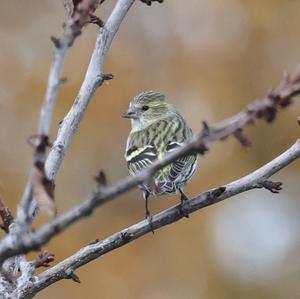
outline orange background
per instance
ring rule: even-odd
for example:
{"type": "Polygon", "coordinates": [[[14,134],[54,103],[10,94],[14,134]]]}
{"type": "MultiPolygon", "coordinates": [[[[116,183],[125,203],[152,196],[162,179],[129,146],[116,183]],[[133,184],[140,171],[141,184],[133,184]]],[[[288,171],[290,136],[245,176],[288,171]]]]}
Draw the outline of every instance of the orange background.
{"type": "MultiPolygon", "coordinates": [[[[115,79],[102,86],[96,93],[67,154],[57,180],[56,199],[60,214],[82,201],[95,189],[94,175],[101,169],[105,170],[111,184],[126,176],[127,170],[123,155],[130,122],[119,117],[126,109],[131,98],[141,91],[150,89],[161,90],[175,104],[195,131],[200,130],[202,119],[212,123],[233,115],[254,99],[264,95],[279,83],[285,71],[293,72],[300,60],[300,2],[291,0],[194,0],[186,1],[166,0],[162,5],[156,3],[149,7],[137,1],[128,14],[115,39],[105,65],[105,72],[115,74],[115,79]]],[[[36,298],[114,298],[171,299],[183,298],[230,299],[236,298],[293,299],[300,298],[300,242],[299,161],[273,177],[284,183],[284,190],[277,196],[264,190],[252,191],[195,213],[191,217],[141,238],[92,262],[76,272],[82,281],[80,285],[70,281],[62,281],[41,292],[36,298]]],[[[11,0],[1,3],[0,20],[0,166],[0,193],[13,211],[21,196],[31,163],[32,151],[25,138],[36,133],[39,110],[44,96],[52,52],[51,35],[59,35],[62,31],[61,25],[65,17],[62,4],[58,1],[11,0]]],[[[275,123],[271,125],[260,122],[245,131],[253,140],[253,147],[246,151],[234,139],[212,145],[209,154],[200,159],[198,171],[185,191],[191,196],[212,187],[228,182],[252,171],[278,155],[295,141],[299,134],[296,118],[299,114],[299,99],[287,111],[280,113],[275,123]]],[[[99,209],[89,218],[78,223],[50,242],[45,248],[55,253],[57,262],[70,255],[92,240],[105,237],[142,219],[144,213],[141,192],[134,189],[99,209]]],[[[96,26],[87,27],[69,51],[63,73],[68,80],[59,93],[51,139],[54,140],[58,126],[74,100],[83,78],[95,40],[96,26]]],[[[170,196],[150,200],[150,208],[154,213],[178,202],[178,197],[170,196]]],[[[107,0],[96,14],[106,20],[115,1],[107,0]]],[[[48,220],[45,215],[40,215],[35,227],[48,220]]]]}

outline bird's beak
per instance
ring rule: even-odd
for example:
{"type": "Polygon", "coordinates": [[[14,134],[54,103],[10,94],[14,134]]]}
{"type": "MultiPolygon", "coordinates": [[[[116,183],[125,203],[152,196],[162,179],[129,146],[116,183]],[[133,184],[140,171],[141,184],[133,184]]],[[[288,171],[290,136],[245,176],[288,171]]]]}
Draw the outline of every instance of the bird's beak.
{"type": "Polygon", "coordinates": [[[135,112],[128,110],[128,111],[123,113],[122,116],[124,118],[134,118],[132,119],[137,118],[137,116],[136,112],[135,112]]]}

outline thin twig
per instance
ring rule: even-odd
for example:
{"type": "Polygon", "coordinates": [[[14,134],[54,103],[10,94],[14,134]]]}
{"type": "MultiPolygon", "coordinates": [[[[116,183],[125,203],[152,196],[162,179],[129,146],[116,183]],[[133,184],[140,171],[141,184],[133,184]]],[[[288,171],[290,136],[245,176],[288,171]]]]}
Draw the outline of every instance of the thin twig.
{"type": "Polygon", "coordinates": [[[251,141],[247,138],[243,132],[243,128],[248,125],[254,124],[257,119],[262,119],[269,123],[274,121],[279,111],[286,108],[292,104],[295,96],[300,95],[300,70],[299,67],[293,76],[285,75],[285,76],[277,89],[272,91],[264,97],[251,103],[242,111],[232,117],[211,126],[206,123],[204,129],[199,138],[200,141],[205,142],[209,142],[217,140],[223,140],[232,135],[243,145],[247,146],[251,145],[251,141]]]}
{"type": "MultiPolygon", "coordinates": [[[[72,274],[78,268],[101,256],[130,242],[150,232],[154,229],[156,230],[162,227],[175,222],[183,218],[186,213],[191,213],[236,195],[252,189],[264,187],[265,182],[273,175],[300,157],[300,139],[297,142],[282,154],[270,162],[253,172],[239,179],[221,187],[209,190],[200,194],[194,198],[187,201],[184,205],[184,214],[181,206],[177,205],[167,209],[153,216],[151,226],[148,220],[144,220],[110,236],[106,239],[94,242],[79,250],[78,252],[37,276],[36,281],[18,291],[19,294],[22,294],[20,298],[25,298],[29,295],[33,295],[52,284],[62,279],[70,278],[70,270],[72,274]]],[[[43,233],[41,230],[34,235],[27,237],[26,243],[33,244],[40,238],[43,233]]],[[[278,186],[278,183],[273,184],[278,186]]]]}

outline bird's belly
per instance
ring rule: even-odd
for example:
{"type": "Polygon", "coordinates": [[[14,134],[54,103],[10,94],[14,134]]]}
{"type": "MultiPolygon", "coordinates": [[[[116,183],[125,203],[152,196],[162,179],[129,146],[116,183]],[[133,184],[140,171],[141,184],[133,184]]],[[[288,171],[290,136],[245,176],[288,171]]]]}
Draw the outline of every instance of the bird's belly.
{"type": "Polygon", "coordinates": [[[143,190],[144,190],[148,191],[151,195],[156,196],[171,194],[173,194],[177,193],[178,187],[173,183],[175,182],[167,181],[160,181],[153,183],[152,186],[143,184],[139,187],[143,190]]]}
{"type": "Polygon", "coordinates": [[[141,189],[146,190],[152,195],[157,196],[171,194],[176,194],[178,189],[183,187],[187,184],[190,179],[192,175],[188,177],[184,176],[184,173],[183,175],[178,177],[174,180],[170,180],[169,178],[164,176],[159,173],[158,173],[150,184],[144,184],[140,186],[141,189]]]}

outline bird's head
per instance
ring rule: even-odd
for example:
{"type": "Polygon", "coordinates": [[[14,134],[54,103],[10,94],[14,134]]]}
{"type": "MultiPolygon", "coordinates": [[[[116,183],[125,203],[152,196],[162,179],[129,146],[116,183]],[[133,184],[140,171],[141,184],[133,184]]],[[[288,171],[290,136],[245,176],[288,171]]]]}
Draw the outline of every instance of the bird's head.
{"type": "Polygon", "coordinates": [[[134,97],[130,103],[128,111],[123,114],[122,117],[127,118],[131,118],[132,124],[132,128],[135,130],[140,130],[146,127],[156,121],[166,117],[170,114],[176,112],[175,106],[166,102],[165,97],[162,93],[155,91],[147,91],[139,94],[134,97]]]}

